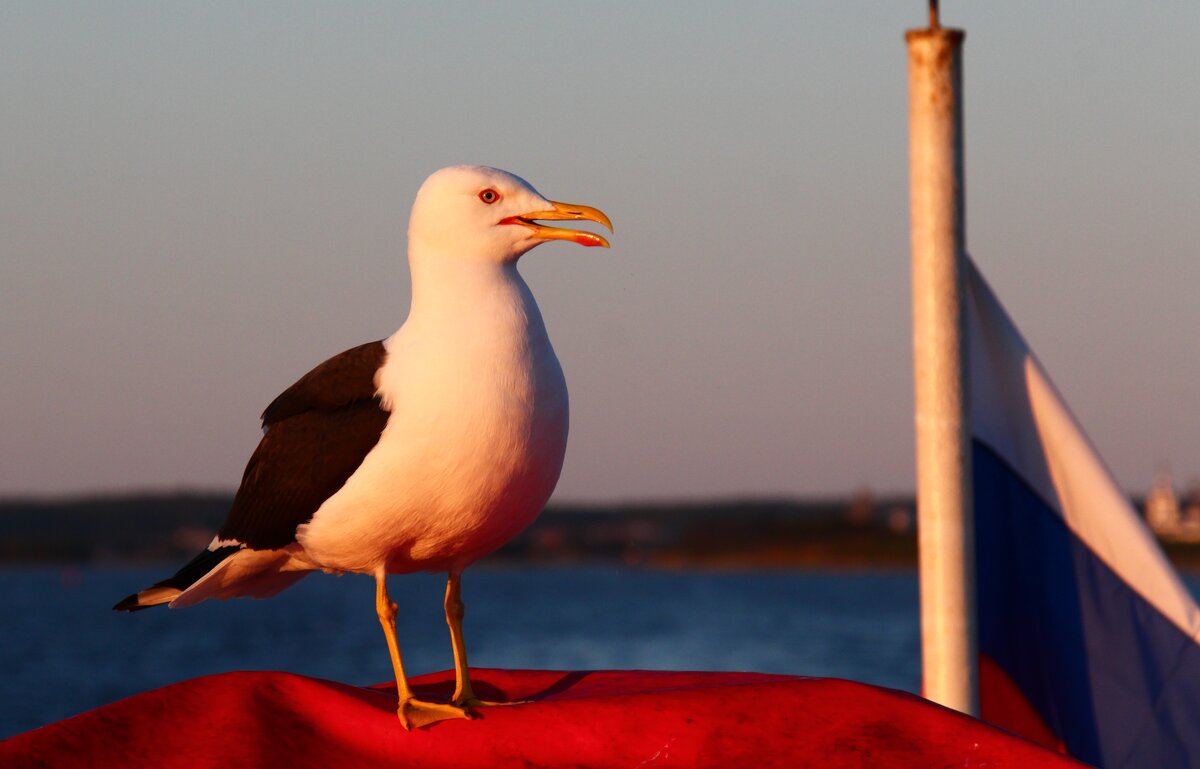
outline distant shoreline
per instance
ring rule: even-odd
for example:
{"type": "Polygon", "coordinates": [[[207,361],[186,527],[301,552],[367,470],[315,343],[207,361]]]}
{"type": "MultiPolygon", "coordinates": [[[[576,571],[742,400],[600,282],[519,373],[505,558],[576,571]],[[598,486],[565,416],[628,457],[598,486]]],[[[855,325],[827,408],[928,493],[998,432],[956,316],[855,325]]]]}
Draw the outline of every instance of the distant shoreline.
{"type": "MultiPolygon", "coordinates": [[[[493,564],[621,564],[667,569],[911,569],[916,567],[915,505],[911,496],[875,497],[865,493],[844,499],[782,500],[757,499],[552,506],[532,525],[486,561],[493,564]]],[[[0,565],[69,564],[116,566],[182,561],[207,545],[224,518],[233,495],[216,493],[119,495],[61,500],[0,500],[0,565]]],[[[1163,548],[1179,569],[1200,570],[1200,544],[1167,543],[1163,548]]]]}

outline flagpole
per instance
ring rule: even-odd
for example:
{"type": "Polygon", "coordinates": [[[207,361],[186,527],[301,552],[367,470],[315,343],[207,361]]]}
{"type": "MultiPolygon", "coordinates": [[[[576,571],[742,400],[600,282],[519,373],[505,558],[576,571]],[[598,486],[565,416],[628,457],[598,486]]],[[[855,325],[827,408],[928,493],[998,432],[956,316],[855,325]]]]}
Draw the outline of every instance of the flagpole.
{"type": "Polygon", "coordinates": [[[906,32],[909,70],[910,181],[917,490],[923,686],[925,697],[975,717],[979,712],[974,580],[975,572],[962,286],[965,251],[961,64],[962,30],[941,28],[937,16],[937,0],[930,1],[930,27],[906,32]]]}

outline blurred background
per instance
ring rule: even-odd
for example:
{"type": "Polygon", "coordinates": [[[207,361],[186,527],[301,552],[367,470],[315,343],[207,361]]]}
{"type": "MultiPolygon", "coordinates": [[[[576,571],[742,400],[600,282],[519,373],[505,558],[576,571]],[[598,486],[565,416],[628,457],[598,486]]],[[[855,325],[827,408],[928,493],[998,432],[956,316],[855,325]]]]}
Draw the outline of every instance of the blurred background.
{"type": "MultiPolygon", "coordinates": [[[[483,163],[516,171],[549,197],[601,207],[617,225],[611,252],[549,243],[521,261],[565,368],[572,395],[572,443],[551,512],[467,582],[468,628],[479,665],[747,669],[848,677],[912,689],[917,677],[909,318],[905,29],[925,24],[923,3],[532,3],[509,4],[12,2],[0,8],[0,540],[1,647],[14,670],[0,685],[0,737],[172,680],[241,667],[274,667],[368,684],[389,677],[365,580],[314,577],[276,599],[116,618],[106,608],[208,542],[259,436],[258,413],[276,394],[326,356],[395,331],[408,311],[405,229],[412,196],[427,174],[446,164],[483,163]]],[[[1200,6],[1179,1],[1137,10],[1108,0],[1087,5],[948,3],[942,22],[965,28],[968,247],[1128,492],[1161,501],[1162,529],[1185,541],[1200,527],[1200,342],[1193,320],[1200,277],[1200,73],[1193,61],[1200,6]]],[[[416,670],[448,666],[437,579],[405,578],[416,670]]]]}

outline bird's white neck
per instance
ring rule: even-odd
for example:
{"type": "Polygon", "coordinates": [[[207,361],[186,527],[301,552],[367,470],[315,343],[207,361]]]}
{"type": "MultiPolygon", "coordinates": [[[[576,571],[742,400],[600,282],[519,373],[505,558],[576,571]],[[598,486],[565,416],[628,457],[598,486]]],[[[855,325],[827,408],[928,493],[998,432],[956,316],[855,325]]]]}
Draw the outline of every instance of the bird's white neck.
{"type": "Polygon", "coordinates": [[[409,251],[412,288],[412,302],[408,322],[427,320],[431,322],[462,322],[470,317],[493,316],[498,312],[512,310],[532,327],[542,329],[542,319],[530,289],[517,271],[515,262],[497,263],[425,253],[415,249],[409,251]]]}

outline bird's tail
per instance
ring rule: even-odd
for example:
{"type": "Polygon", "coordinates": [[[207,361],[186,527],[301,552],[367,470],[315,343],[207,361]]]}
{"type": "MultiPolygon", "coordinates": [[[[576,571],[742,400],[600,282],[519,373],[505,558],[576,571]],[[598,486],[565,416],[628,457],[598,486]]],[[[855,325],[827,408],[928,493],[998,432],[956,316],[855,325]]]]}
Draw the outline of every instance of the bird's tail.
{"type": "Polygon", "coordinates": [[[304,577],[316,567],[296,555],[299,545],[284,549],[257,550],[234,544],[219,546],[212,550],[205,550],[171,577],[120,601],[112,609],[119,611],[133,611],[167,603],[173,608],[190,606],[209,598],[224,599],[243,596],[262,598],[274,595],[304,577]]]}
{"type": "Polygon", "coordinates": [[[228,558],[241,550],[240,546],[232,545],[203,551],[181,568],[172,576],[155,584],[148,588],[126,597],[113,606],[114,611],[135,611],[170,602],[188,588],[211,572],[228,558]]]}

